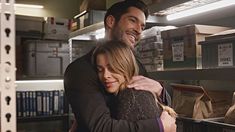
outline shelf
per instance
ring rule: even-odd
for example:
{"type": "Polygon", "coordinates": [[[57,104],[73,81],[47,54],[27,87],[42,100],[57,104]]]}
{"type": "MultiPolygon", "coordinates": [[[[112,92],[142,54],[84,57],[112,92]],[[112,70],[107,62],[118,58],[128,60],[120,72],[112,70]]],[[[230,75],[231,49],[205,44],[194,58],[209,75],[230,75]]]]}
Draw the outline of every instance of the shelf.
{"type": "Polygon", "coordinates": [[[41,76],[35,77],[37,76],[31,77],[33,76],[30,77],[26,76],[28,77],[24,76],[25,77],[21,76],[16,78],[17,81],[24,80],[62,80],[63,78],[63,76],[43,76],[45,77],[41,76]]]}
{"type": "Polygon", "coordinates": [[[83,28],[70,33],[69,38],[75,40],[84,40],[82,39],[86,40],[89,39],[87,40],[91,40],[94,38],[92,38],[96,33],[96,31],[101,29],[104,28],[104,23],[102,22],[98,22],[100,23],[93,24],[89,26],[83,28]]]}
{"type": "Polygon", "coordinates": [[[17,117],[17,122],[23,123],[24,122],[32,122],[47,121],[62,120],[68,120],[69,116],[68,114],[65,114],[61,115],[57,115],[43,116],[28,117],[17,117]]]}
{"type": "Polygon", "coordinates": [[[181,70],[176,70],[158,71],[149,73],[150,77],[157,80],[235,80],[235,68],[217,68],[213,69],[199,69],[181,70]]]}

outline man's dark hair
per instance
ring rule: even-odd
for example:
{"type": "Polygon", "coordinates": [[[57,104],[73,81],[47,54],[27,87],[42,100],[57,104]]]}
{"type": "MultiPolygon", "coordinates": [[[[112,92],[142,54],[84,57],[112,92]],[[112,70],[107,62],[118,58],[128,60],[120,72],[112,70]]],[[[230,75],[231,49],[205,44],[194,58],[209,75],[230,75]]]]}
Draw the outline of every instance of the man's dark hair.
{"type": "Polygon", "coordinates": [[[127,13],[129,8],[132,7],[133,7],[137,8],[144,12],[146,20],[149,14],[149,11],[147,5],[143,2],[139,0],[126,0],[124,1],[123,1],[113,4],[107,11],[105,15],[104,20],[105,28],[106,26],[106,20],[108,16],[112,15],[112,16],[116,19],[114,20],[118,22],[123,14],[127,13]]]}

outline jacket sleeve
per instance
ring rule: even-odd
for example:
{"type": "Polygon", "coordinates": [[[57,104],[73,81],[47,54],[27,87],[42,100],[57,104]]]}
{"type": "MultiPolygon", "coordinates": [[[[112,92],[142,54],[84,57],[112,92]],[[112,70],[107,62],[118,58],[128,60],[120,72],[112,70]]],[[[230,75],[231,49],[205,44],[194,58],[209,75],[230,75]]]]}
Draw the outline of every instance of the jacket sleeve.
{"type": "Polygon", "coordinates": [[[155,118],[151,119],[143,120],[135,122],[130,122],[123,120],[118,120],[112,119],[110,113],[109,109],[106,104],[105,99],[99,84],[98,77],[95,71],[89,63],[85,61],[81,60],[70,64],[65,73],[64,78],[64,82],[65,92],[69,102],[71,106],[76,119],[78,121],[78,125],[84,126],[85,130],[91,132],[149,132],[159,132],[159,126],[155,118]]]}

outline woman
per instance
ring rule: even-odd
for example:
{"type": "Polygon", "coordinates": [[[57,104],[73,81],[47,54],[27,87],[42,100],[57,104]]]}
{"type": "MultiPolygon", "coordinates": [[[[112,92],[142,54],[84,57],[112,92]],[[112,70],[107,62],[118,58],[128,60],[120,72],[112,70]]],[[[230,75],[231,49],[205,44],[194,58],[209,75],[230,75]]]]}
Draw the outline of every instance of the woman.
{"type": "Polygon", "coordinates": [[[103,85],[106,91],[107,92],[113,95],[115,95],[113,99],[109,103],[111,111],[112,116],[117,119],[123,119],[131,121],[135,121],[140,120],[147,119],[155,117],[160,117],[163,110],[167,110],[171,116],[177,116],[174,110],[169,107],[165,106],[158,102],[157,98],[151,93],[147,91],[137,90],[126,88],[129,82],[133,76],[138,75],[138,65],[135,59],[135,57],[132,51],[125,43],[118,41],[109,41],[99,46],[94,50],[93,57],[93,61],[96,66],[99,78],[103,85]]]}

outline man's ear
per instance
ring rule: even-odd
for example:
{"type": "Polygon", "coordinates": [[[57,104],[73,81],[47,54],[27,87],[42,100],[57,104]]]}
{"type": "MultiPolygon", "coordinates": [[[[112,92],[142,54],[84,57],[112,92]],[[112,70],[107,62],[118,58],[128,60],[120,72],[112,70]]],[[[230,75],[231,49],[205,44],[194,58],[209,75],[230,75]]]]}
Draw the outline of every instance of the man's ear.
{"type": "Polygon", "coordinates": [[[105,20],[108,28],[111,29],[114,27],[115,22],[115,18],[111,15],[110,15],[105,19],[107,20],[105,20]]]}

